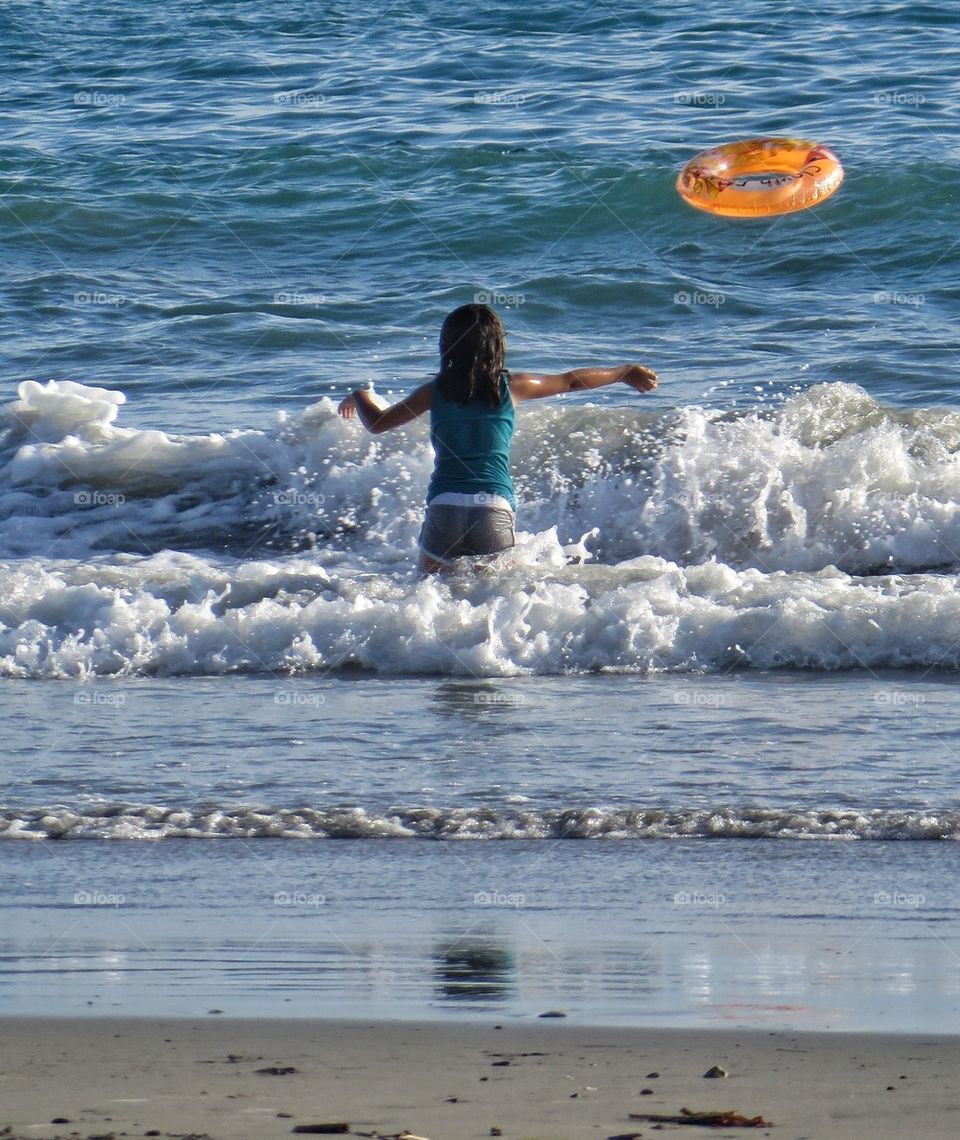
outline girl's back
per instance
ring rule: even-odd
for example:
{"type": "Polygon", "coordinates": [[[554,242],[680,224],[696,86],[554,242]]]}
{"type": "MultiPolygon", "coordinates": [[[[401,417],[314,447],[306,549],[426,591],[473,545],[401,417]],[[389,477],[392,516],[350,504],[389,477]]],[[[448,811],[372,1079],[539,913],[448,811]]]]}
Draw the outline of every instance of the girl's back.
{"type": "Polygon", "coordinates": [[[451,492],[469,494],[485,493],[500,495],[515,506],[514,488],[509,473],[509,448],[515,422],[515,410],[510,394],[508,373],[500,374],[500,404],[494,407],[487,400],[475,397],[464,403],[443,397],[438,380],[434,381],[430,414],[430,434],[436,457],[436,463],[427,494],[427,503],[440,494],[451,492]]]}

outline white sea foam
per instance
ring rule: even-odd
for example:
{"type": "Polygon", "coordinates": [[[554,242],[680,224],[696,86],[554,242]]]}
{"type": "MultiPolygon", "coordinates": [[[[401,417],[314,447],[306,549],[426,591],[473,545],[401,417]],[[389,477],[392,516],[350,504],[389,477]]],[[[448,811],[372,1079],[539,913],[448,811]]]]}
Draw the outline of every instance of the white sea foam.
{"type": "Polygon", "coordinates": [[[59,805],[18,809],[0,807],[0,839],[44,840],[51,839],[277,838],[296,839],[343,838],[477,840],[741,838],[863,840],[960,840],[960,813],[883,810],[732,808],[676,810],[587,807],[513,810],[419,807],[366,810],[361,807],[330,809],[309,808],[279,809],[263,806],[207,805],[176,806],[118,803],[69,808],[59,805]]]}
{"type": "Polygon", "coordinates": [[[796,396],[772,414],[726,417],[696,409],[651,416],[631,409],[559,403],[524,409],[513,455],[521,504],[519,545],[480,570],[468,565],[450,577],[420,580],[412,569],[430,456],[424,423],[376,439],[341,421],[327,399],[265,431],[178,435],[117,426],[123,394],[74,384],[24,382],[8,412],[0,459],[0,675],[27,677],[324,670],[350,665],[387,672],[497,675],[601,670],[636,671],[792,666],[826,669],[893,666],[960,667],[960,601],[953,564],[960,562],[960,413],[890,411],[850,384],[823,385],[796,396]]]}

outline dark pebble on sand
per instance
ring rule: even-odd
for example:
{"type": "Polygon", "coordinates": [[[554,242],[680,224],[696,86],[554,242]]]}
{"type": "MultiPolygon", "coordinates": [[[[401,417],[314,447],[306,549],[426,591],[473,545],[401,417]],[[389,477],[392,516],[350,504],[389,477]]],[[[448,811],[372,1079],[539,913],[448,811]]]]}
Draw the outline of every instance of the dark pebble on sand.
{"type": "Polygon", "coordinates": [[[328,1123],[297,1125],[292,1130],[293,1133],[304,1134],[335,1134],[348,1133],[350,1130],[350,1125],[345,1122],[332,1122],[328,1123]]]}
{"type": "Polygon", "coordinates": [[[654,1079],[659,1078],[660,1075],[659,1072],[654,1071],[647,1074],[646,1077],[648,1079],[654,1079]]]}
{"type": "Polygon", "coordinates": [[[61,1124],[70,1123],[69,1118],[60,1117],[51,1119],[51,1123],[56,1124],[61,1124]]]}
{"type": "Polygon", "coordinates": [[[652,1095],[654,1090],[649,1088],[645,1088],[641,1090],[639,1095],[643,1096],[652,1095]]]}

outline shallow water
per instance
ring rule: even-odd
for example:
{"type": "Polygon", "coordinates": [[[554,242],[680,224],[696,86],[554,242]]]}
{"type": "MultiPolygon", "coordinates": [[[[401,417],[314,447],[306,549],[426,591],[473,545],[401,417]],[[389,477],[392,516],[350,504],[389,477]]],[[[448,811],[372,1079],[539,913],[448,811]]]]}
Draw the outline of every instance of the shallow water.
{"type": "Polygon", "coordinates": [[[720,677],[519,678],[497,682],[346,677],[147,680],[83,685],[5,682],[9,749],[0,830],[5,858],[3,1005],[18,1012],[202,1012],[214,1005],[235,1014],[525,1017],[559,1006],[583,1022],[700,1025],[721,1023],[953,1032],[958,1012],[956,865],[960,818],[956,787],[957,716],[949,677],[738,673],[720,677]]]}
{"type": "Polygon", "coordinates": [[[11,1012],[203,1014],[213,1006],[233,1015],[524,1018],[558,1007],[585,1024],[725,1025],[939,1032],[956,1032],[960,987],[955,948],[960,926],[952,884],[958,871],[956,846],[918,843],[834,844],[678,840],[672,843],[398,843],[388,840],[288,843],[227,839],[214,843],[178,839],[111,850],[101,843],[15,844],[3,850],[18,899],[5,903],[8,934],[0,982],[4,1009],[11,1012]]]}

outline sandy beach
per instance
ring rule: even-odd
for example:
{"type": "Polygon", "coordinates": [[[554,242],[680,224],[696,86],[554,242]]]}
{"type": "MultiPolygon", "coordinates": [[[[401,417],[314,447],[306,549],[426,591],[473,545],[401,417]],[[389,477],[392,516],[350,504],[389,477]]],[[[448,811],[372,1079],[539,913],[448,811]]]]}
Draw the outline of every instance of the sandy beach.
{"type": "Polygon", "coordinates": [[[432,1140],[457,1140],[500,1135],[525,1140],[704,1134],[705,1126],[640,1117],[680,1117],[684,1109],[694,1112],[733,1110],[761,1125],[722,1128],[724,1136],[772,1135],[786,1140],[846,1138],[955,1137],[960,1106],[960,1037],[582,1028],[560,1019],[504,1027],[442,1024],[230,1020],[214,1015],[205,1020],[67,1019],[5,1018],[0,1039],[0,1136],[37,1139],[153,1136],[256,1140],[321,1131],[307,1126],[343,1124],[353,1136],[395,1136],[405,1131],[432,1140]],[[726,1071],[727,1077],[703,1077],[715,1065],[726,1071]]]}

